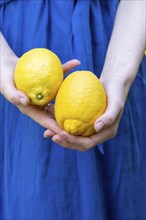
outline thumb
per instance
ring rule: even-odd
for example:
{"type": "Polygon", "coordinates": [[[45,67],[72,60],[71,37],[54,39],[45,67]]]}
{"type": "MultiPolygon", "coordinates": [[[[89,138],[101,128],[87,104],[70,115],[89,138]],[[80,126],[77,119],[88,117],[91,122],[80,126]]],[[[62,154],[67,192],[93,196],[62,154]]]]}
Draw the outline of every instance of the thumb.
{"type": "Polygon", "coordinates": [[[2,88],[2,92],[1,92],[4,97],[13,104],[19,106],[19,105],[26,106],[29,104],[29,99],[26,94],[21,91],[16,89],[14,85],[12,85],[8,84],[10,85],[6,87],[6,85],[3,90],[2,88]]]}
{"type": "Polygon", "coordinates": [[[94,124],[94,129],[95,127],[96,132],[100,132],[103,128],[108,127],[109,127],[116,122],[119,117],[123,111],[123,107],[124,109],[122,102],[121,102],[117,100],[114,101],[108,105],[106,110],[104,114],[103,114],[96,120],[94,124]]]}
{"type": "Polygon", "coordinates": [[[80,61],[76,59],[71,59],[73,60],[68,61],[62,65],[64,73],[64,75],[68,72],[70,71],[77,66],[81,64],[81,62],[80,61]]]}
{"type": "Polygon", "coordinates": [[[1,76],[0,90],[3,96],[9,101],[13,104],[18,106],[21,105],[25,106],[29,104],[29,99],[26,94],[25,94],[21,91],[16,89],[18,88],[15,87],[14,78],[14,73],[16,65],[16,64],[18,60],[16,57],[14,62],[14,60],[4,63],[2,63],[1,70],[1,76]]]}

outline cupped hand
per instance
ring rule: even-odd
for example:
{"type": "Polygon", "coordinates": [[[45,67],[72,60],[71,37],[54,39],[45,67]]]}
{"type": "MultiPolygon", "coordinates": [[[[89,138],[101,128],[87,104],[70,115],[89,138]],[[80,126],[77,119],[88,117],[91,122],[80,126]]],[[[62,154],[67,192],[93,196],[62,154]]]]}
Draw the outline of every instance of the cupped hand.
{"type": "Polygon", "coordinates": [[[0,91],[3,96],[10,102],[15,105],[19,106],[20,105],[27,106],[29,104],[29,100],[27,96],[21,91],[16,89],[14,82],[14,71],[17,63],[19,59],[17,56],[13,55],[11,56],[13,57],[9,57],[6,61],[2,60],[1,65],[1,76],[0,91]]]}
{"type": "MultiPolygon", "coordinates": [[[[30,117],[38,123],[45,128],[49,128],[52,135],[62,132],[61,131],[54,118],[54,105],[50,104],[44,108],[36,106],[30,105],[29,99],[23,92],[19,90],[15,87],[14,78],[14,71],[19,58],[17,57],[13,54],[13,56],[2,62],[1,67],[1,81],[0,90],[2,95],[10,102],[18,107],[20,111],[30,117]]],[[[64,73],[65,74],[71,70],[73,68],[80,64],[79,60],[74,59],[69,61],[62,65],[64,73]]]]}
{"type": "Polygon", "coordinates": [[[50,129],[48,129],[44,132],[44,136],[47,137],[52,137],[52,140],[57,143],[63,147],[67,148],[74,149],[81,151],[85,151],[89,149],[110,139],[116,135],[121,116],[123,111],[124,105],[126,100],[127,92],[123,83],[118,79],[113,79],[109,80],[109,79],[104,80],[100,79],[105,89],[107,96],[107,108],[104,114],[102,115],[96,120],[94,125],[96,132],[95,134],[89,137],[75,136],[71,135],[64,131],[62,131],[58,134],[52,135],[50,129]]]}
{"type": "MultiPolygon", "coordinates": [[[[61,132],[62,131],[59,127],[55,119],[54,114],[54,105],[52,104],[48,104],[48,105],[44,107],[40,107],[31,105],[25,106],[19,105],[18,107],[21,112],[27,115],[32,118],[32,119],[38,123],[43,127],[49,129],[51,136],[52,136],[61,132]]],[[[75,67],[80,64],[80,61],[79,61],[75,59],[73,60],[71,60],[62,65],[64,73],[65,74],[75,67]]]]}

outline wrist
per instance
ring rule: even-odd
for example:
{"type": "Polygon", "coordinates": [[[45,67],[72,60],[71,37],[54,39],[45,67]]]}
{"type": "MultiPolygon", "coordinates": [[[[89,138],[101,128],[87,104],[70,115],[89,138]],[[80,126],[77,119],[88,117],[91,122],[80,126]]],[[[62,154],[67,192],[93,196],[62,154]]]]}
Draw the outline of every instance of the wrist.
{"type": "Polygon", "coordinates": [[[125,90],[126,91],[128,92],[136,76],[139,67],[138,63],[137,66],[134,61],[133,63],[130,59],[129,62],[125,62],[123,57],[118,57],[120,56],[114,57],[114,56],[107,59],[106,59],[100,78],[101,82],[108,81],[116,81],[120,83],[124,86],[125,90]]]}
{"type": "Polygon", "coordinates": [[[1,54],[1,61],[2,63],[6,63],[10,61],[11,62],[17,62],[18,60],[18,58],[8,44],[5,39],[1,32],[0,33],[1,49],[0,56],[1,54]]]}
{"type": "Polygon", "coordinates": [[[17,63],[19,58],[11,51],[7,52],[6,51],[3,55],[2,53],[1,59],[2,57],[1,61],[2,59],[2,64],[5,63],[12,62],[17,63]]]}
{"type": "Polygon", "coordinates": [[[116,70],[116,74],[113,70],[113,73],[112,71],[106,72],[103,71],[101,75],[100,80],[104,87],[106,87],[107,84],[111,84],[116,86],[120,86],[118,87],[123,88],[124,95],[125,99],[126,100],[128,93],[135,78],[135,76],[134,75],[129,73],[130,74],[126,73],[128,74],[121,73],[120,75],[116,70]]]}

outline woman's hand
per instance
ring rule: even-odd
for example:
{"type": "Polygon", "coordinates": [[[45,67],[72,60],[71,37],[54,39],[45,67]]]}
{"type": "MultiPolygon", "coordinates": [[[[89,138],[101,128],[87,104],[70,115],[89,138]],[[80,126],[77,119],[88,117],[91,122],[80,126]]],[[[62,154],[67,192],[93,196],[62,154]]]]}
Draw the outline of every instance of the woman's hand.
{"type": "MultiPolygon", "coordinates": [[[[60,133],[62,131],[57,124],[54,115],[54,106],[53,104],[49,104],[44,108],[36,106],[29,105],[27,106],[18,105],[19,110],[23,113],[30,117],[35,121],[45,128],[48,128],[50,130],[50,134],[53,135],[60,133]]],[[[64,74],[65,74],[71,70],[73,68],[80,64],[81,63],[77,60],[75,59],[67,62],[62,66],[63,68],[64,74]]]]}
{"type": "Polygon", "coordinates": [[[44,136],[47,137],[52,137],[52,140],[57,143],[66,148],[74,149],[82,151],[85,151],[99,144],[104,142],[109,139],[115,136],[117,132],[118,127],[123,110],[127,94],[127,91],[124,86],[120,81],[116,79],[111,80],[105,80],[101,79],[102,84],[103,83],[107,96],[108,103],[107,104],[107,108],[104,114],[102,115],[96,120],[94,125],[96,132],[95,134],[89,137],[74,136],[67,133],[67,132],[63,131],[59,134],[52,135],[52,134],[49,128],[44,132],[44,136]]]}
{"type": "MultiPolygon", "coordinates": [[[[0,87],[0,91],[5,98],[13,104],[17,106],[21,112],[29,116],[30,117],[42,126],[46,128],[50,128],[50,131],[52,135],[56,134],[61,132],[61,130],[58,126],[54,118],[54,116],[53,105],[49,105],[44,109],[40,107],[36,106],[33,106],[29,104],[29,98],[22,92],[15,87],[14,80],[13,81],[14,75],[14,71],[17,63],[19,59],[13,52],[5,40],[2,34],[0,32],[0,37],[2,44],[2,49],[1,54],[2,52],[1,69],[1,77],[0,75],[1,80],[0,87]]],[[[63,63],[63,68],[64,74],[71,70],[73,68],[80,64],[79,60],[74,59],[69,61],[64,64],[63,63]]]]}
{"type": "MultiPolygon", "coordinates": [[[[69,148],[84,151],[94,146],[107,140],[116,135],[118,127],[125,103],[126,98],[129,90],[135,78],[140,64],[146,47],[145,34],[145,1],[120,1],[116,17],[112,34],[108,48],[104,65],[100,80],[103,84],[107,94],[107,98],[108,102],[106,112],[98,118],[94,125],[97,133],[89,137],[85,137],[73,136],[63,131],[59,134],[54,135],[52,139],[53,140],[63,146],[69,148]],[[124,15],[127,10],[128,12],[127,16],[124,15]]],[[[44,134],[46,138],[50,131],[46,130],[44,134]]]]}
{"type": "Polygon", "coordinates": [[[9,57],[7,60],[2,60],[1,65],[1,78],[0,91],[3,96],[9,101],[13,104],[19,106],[19,105],[23,105],[25,106],[29,104],[29,100],[27,96],[22,92],[19,90],[17,90],[14,84],[14,79],[13,81],[15,67],[18,61],[18,57],[17,57],[14,55],[10,56],[9,57]]]}

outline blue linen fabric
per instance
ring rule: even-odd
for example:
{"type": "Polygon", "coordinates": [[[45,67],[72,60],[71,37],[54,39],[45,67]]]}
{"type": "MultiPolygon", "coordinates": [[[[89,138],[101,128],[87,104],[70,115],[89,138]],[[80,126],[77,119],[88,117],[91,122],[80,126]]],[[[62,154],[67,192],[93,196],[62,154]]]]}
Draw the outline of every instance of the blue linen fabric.
{"type": "MultiPolygon", "coordinates": [[[[16,107],[0,96],[0,220],[111,220],[146,220],[146,127],[146,60],[143,60],[129,94],[127,100],[123,114],[116,137],[102,144],[104,150],[104,154],[99,153],[98,146],[84,153],[77,151],[63,148],[48,139],[43,138],[44,128],[39,125],[31,119],[20,112],[16,107]]],[[[85,69],[92,71],[99,77],[103,66],[107,48],[113,27],[116,12],[119,2],[118,0],[111,0],[107,1],[99,0],[79,0],[75,1],[69,0],[0,0],[0,29],[5,37],[10,46],[19,58],[25,52],[33,48],[39,47],[48,48],[58,55],[62,63],[74,58],[80,59],[81,65],[73,70],[85,69]]]]}

